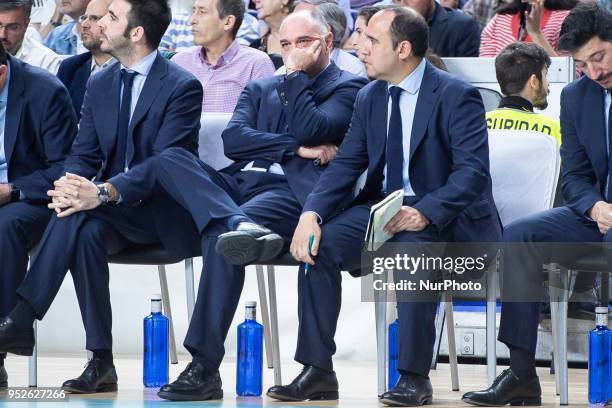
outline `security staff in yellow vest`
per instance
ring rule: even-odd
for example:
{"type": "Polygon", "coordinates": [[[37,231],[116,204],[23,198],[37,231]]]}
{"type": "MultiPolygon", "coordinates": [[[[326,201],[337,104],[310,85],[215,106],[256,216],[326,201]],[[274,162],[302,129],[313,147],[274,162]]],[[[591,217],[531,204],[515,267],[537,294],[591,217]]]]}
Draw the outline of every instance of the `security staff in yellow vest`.
{"type": "Polygon", "coordinates": [[[497,79],[504,97],[500,102],[499,108],[486,114],[486,121],[488,129],[517,130],[532,130],[547,134],[555,138],[560,145],[561,138],[559,121],[545,115],[532,112],[535,108],[544,109],[548,106],[547,97],[549,92],[547,74],[551,61],[545,50],[536,44],[519,42],[508,45],[496,58],[495,63],[497,79]]]}

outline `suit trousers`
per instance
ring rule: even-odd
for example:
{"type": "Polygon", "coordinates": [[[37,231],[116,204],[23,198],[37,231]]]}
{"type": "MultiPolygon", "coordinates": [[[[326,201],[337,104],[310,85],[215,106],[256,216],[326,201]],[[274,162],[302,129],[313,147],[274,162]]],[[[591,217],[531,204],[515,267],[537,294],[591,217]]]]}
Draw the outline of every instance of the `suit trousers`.
{"type": "Polygon", "coordinates": [[[0,207],[0,258],[1,262],[0,277],[0,316],[6,316],[15,306],[18,300],[17,289],[25,277],[29,260],[28,251],[32,249],[40,239],[47,223],[52,213],[45,204],[33,203],[26,201],[13,202],[0,207]]]}
{"type": "MultiPolygon", "coordinates": [[[[507,345],[520,348],[534,354],[536,349],[541,300],[544,298],[542,265],[553,262],[562,263],[578,256],[602,250],[600,243],[612,243],[612,231],[602,235],[596,223],[577,213],[568,207],[559,207],[517,220],[506,227],[503,234],[504,248],[501,276],[501,286],[502,304],[500,325],[498,339],[507,345]],[[586,243],[583,245],[567,245],[567,243],[586,243]],[[553,243],[560,243],[556,247],[553,243]],[[594,245],[587,243],[599,243],[594,245]]],[[[605,252],[610,265],[610,250],[605,252]]]]}
{"type": "Polygon", "coordinates": [[[76,213],[65,218],[59,218],[53,214],[42,237],[38,248],[31,260],[30,268],[23,282],[18,289],[18,294],[33,307],[39,320],[43,318],[59,290],[67,271],[71,270],[86,334],[86,346],[87,350],[112,349],[112,315],[109,288],[109,269],[106,259],[108,254],[117,253],[131,243],[144,244],[156,244],[160,242],[153,225],[153,215],[147,206],[131,207],[118,205],[114,206],[102,206],[90,211],[76,213]]]}

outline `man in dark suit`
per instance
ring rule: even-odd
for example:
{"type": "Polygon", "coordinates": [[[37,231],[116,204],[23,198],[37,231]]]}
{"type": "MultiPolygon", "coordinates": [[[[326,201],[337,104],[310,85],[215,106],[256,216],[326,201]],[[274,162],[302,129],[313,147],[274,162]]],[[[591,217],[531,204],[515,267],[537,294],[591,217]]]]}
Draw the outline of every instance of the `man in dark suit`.
{"type": "Polygon", "coordinates": [[[412,8],[419,12],[427,21],[429,28],[429,46],[435,54],[441,57],[478,57],[479,53],[480,39],[481,29],[478,23],[470,15],[459,10],[445,7],[434,0],[395,0],[396,4],[401,4],[412,8]]]}
{"type": "Polygon", "coordinates": [[[499,339],[510,349],[510,368],[502,373],[489,389],[465,394],[462,400],[475,405],[539,405],[541,401],[541,390],[535,367],[535,357],[539,319],[539,305],[542,298],[542,265],[553,261],[562,263],[576,256],[601,249],[601,242],[605,243],[609,266],[612,260],[608,244],[612,241],[612,184],[612,164],[610,160],[612,129],[612,15],[594,2],[580,4],[571,11],[564,21],[560,31],[559,48],[571,54],[584,77],[566,86],[561,95],[561,127],[562,191],[567,205],[518,220],[504,229],[504,241],[511,243],[505,247],[502,281],[502,303],[499,339]]]}
{"type": "Polygon", "coordinates": [[[159,55],[156,50],[172,16],[166,0],[115,0],[99,23],[102,30],[102,51],[112,54],[119,62],[90,78],[85,95],[79,131],[65,164],[66,175],[55,182],[55,189],[47,193],[54,198],[49,206],[56,211],[48,224],[24,281],[17,291],[21,299],[7,317],[0,319],[0,351],[31,355],[34,343],[32,323],[35,318],[42,319],[58,291],[67,271],[71,270],[86,331],[86,347],[94,353],[80,377],[64,383],[63,389],[70,392],[87,393],[117,390],[117,378],[112,358],[111,311],[108,283],[109,273],[106,256],[122,249],[131,243],[163,245],[173,255],[183,257],[199,254],[199,235],[188,214],[170,198],[161,194],[153,194],[149,201],[126,205],[132,190],[141,184],[144,171],[153,158],[171,147],[183,149],[193,155],[197,154],[202,88],[198,80],[159,55]]]}
{"type": "Polygon", "coordinates": [[[83,42],[83,46],[89,50],[88,52],[67,58],[61,64],[58,71],[57,76],[67,88],[70,93],[73,105],[79,120],[87,83],[91,75],[112,64],[115,61],[111,55],[100,50],[101,40],[100,35],[101,33],[98,21],[107,13],[110,0],[93,0],[87,6],[86,13],[80,17],[81,25],[81,37],[83,42]]]}
{"type": "MultiPolygon", "coordinates": [[[[194,358],[176,381],[161,388],[158,396],[171,400],[204,400],[221,398],[223,394],[218,370],[224,355],[224,341],[236,310],[244,282],[244,265],[257,261],[263,262],[276,256],[291,237],[305,199],[325,166],[334,155],[348,127],[356,94],[366,81],[337,67],[329,58],[333,37],[323,19],[308,12],[293,13],[285,19],[280,30],[283,55],[288,71],[286,75],[251,82],[242,93],[231,121],[222,136],[226,156],[236,162],[218,173],[184,150],[172,149],[160,155],[149,168],[148,183],[159,185],[188,211],[202,232],[202,254],[204,265],[194,312],[184,344],[194,358]],[[273,230],[257,226],[255,222],[273,230]]],[[[145,198],[148,190],[141,187],[138,194],[121,194],[127,203],[145,198]]]]}
{"type": "MultiPolygon", "coordinates": [[[[301,271],[298,278],[299,298],[299,337],[295,359],[307,367],[290,385],[271,387],[267,395],[282,400],[299,400],[337,397],[337,381],[333,373],[332,357],[335,352],[334,336],[341,303],[341,270],[353,271],[361,267],[361,252],[372,203],[381,200],[388,193],[404,189],[404,205],[384,228],[393,235],[391,242],[399,244],[410,254],[413,248],[427,242],[440,243],[455,241],[491,242],[499,240],[501,229],[492,197],[487,136],[483,103],[476,89],[429,64],[424,57],[427,50],[428,28],[423,17],[410,8],[393,8],[380,11],[371,18],[366,31],[365,60],[368,76],[379,79],[366,86],[358,95],[350,128],[335,158],[322,175],[306,202],[291,244],[291,252],[296,259],[309,264],[308,272],[301,271]],[[362,191],[353,200],[353,189],[358,178],[367,168],[367,179],[362,191]],[[309,248],[310,236],[315,236],[311,252],[309,248]]],[[[389,405],[410,406],[431,403],[432,389],[428,376],[435,338],[434,322],[437,303],[430,298],[422,301],[398,298],[400,378],[395,387],[382,395],[381,401],[389,405]]],[[[432,277],[425,270],[417,269],[415,273],[423,279],[432,277]]],[[[393,272],[397,282],[407,274],[393,272]]]]}
{"type": "MultiPolygon", "coordinates": [[[[24,63],[9,56],[0,43],[0,258],[2,262],[0,269],[0,315],[4,316],[15,307],[18,299],[16,290],[26,274],[29,250],[38,242],[52,213],[47,207],[48,199],[46,192],[61,174],[64,160],[76,135],[76,120],[67,91],[56,78],[47,72],[24,63]]],[[[0,389],[7,386],[7,375],[4,365],[5,354],[0,353],[0,389]]]]}

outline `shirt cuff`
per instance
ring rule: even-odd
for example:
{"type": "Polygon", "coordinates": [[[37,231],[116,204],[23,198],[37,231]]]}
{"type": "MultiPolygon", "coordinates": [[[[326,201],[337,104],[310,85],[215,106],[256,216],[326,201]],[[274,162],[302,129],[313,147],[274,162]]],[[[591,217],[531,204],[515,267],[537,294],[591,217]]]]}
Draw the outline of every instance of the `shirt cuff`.
{"type": "Polygon", "coordinates": [[[304,213],[304,214],[308,213],[312,213],[316,215],[318,219],[319,224],[322,224],[323,222],[322,218],[317,212],[313,211],[307,211],[305,212],[304,213]]]}

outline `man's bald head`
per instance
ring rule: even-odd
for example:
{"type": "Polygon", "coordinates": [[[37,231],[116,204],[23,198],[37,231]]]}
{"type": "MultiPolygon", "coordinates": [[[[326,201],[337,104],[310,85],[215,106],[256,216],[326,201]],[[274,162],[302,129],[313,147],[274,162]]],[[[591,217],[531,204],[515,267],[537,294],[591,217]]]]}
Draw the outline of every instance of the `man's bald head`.
{"type": "Polygon", "coordinates": [[[303,11],[298,11],[291,14],[284,19],[280,29],[281,37],[282,38],[283,27],[285,27],[285,31],[293,31],[298,27],[301,29],[307,29],[308,31],[315,32],[319,35],[323,36],[330,32],[327,22],[323,19],[321,15],[313,10],[301,10],[303,11]]]}

